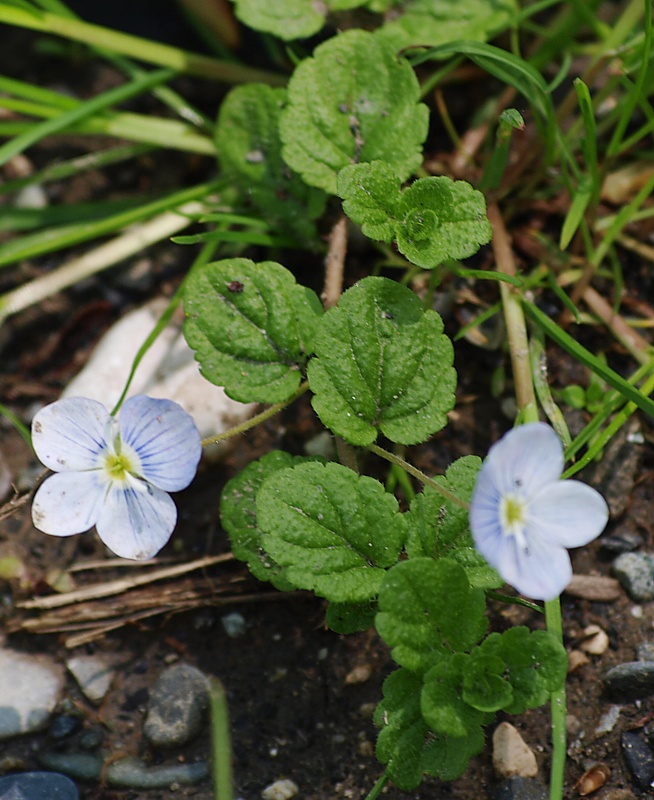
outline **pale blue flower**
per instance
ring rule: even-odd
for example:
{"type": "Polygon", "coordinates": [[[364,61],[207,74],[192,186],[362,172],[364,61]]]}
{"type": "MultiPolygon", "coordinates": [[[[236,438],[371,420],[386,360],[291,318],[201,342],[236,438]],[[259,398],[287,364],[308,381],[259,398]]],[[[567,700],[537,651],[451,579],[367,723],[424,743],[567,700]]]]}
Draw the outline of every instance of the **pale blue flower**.
{"type": "Polygon", "coordinates": [[[57,536],[67,536],[84,532],[95,525],[100,538],[118,556],[133,559],[151,558],[166,544],[176,524],[177,514],[175,505],[168,493],[186,488],[195,476],[202,449],[200,437],[192,418],[177,404],[169,400],[135,396],[124,403],[117,418],[111,416],[102,404],[94,400],[78,397],[62,399],[43,408],[35,415],[32,425],[32,439],[35,452],[44,465],[56,473],[45,480],[36,493],[32,507],[32,516],[35,527],[46,533],[57,536]]]}
{"type": "Polygon", "coordinates": [[[529,598],[550,601],[562,592],[572,577],[571,563],[566,548],[582,546],[596,538],[606,526],[609,513],[606,502],[596,490],[578,481],[560,479],[564,464],[563,447],[554,430],[544,423],[530,423],[513,429],[492,447],[480,471],[472,497],[470,509],[470,524],[476,548],[507,583],[529,598]]]}

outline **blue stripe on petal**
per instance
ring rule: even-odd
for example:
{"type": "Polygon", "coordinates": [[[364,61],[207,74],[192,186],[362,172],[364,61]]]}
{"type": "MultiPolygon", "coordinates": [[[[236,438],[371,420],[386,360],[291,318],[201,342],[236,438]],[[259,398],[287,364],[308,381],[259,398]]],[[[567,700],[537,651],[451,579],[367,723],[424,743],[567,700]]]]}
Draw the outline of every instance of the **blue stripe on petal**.
{"type": "Polygon", "coordinates": [[[137,454],[141,463],[142,477],[155,486],[166,491],[178,491],[189,485],[195,475],[202,451],[201,439],[192,418],[177,404],[168,400],[137,396],[126,401],[120,413],[119,421],[122,440],[131,446],[137,454]]]}
{"type": "Polygon", "coordinates": [[[176,524],[177,515],[176,506],[168,494],[139,480],[132,479],[126,488],[111,487],[96,525],[98,534],[104,543],[117,555],[124,558],[139,560],[151,558],[166,544],[176,524]]]}
{"type": "Polygon", "coordinates": [[[111,420],[109,413],[101,403],[87,398],[64,398],[41,409],[35,416],[32,423],[32,439],[35,452],[44,465],[56,472],[75,471],[97,469],[99,465],[99,454],[106,448],[106,429],[111,420]]]}

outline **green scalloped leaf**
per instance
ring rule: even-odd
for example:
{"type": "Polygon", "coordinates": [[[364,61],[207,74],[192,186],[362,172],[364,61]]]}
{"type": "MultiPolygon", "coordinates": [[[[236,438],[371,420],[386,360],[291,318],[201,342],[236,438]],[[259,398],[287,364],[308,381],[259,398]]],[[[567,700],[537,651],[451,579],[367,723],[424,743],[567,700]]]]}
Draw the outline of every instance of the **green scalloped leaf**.
{"type": "Polygon", "coordinates": [[[375,34],[397,50],[414,45],[434,46],[457,40],[468,40],[485,41],[510,26],[515,18],[516,8],[514,0],[467,0],[463,3],[452,0],[411,0],[400,5],[400,14],[387,22],[375,34]]]}
{"type": "Polygon", "coordinates": [[[311,590],[331,601],[342,603],[363,603],[375,598],[386,570],[396,562],[406,534],[406,522],[403,515],[399,513],[397,500],[377,481],[365,476],[359,477],[351,470],[338,464],[305,463],[295,467],[278,471],[266,480],[257,495],[257,518],[264,535],[262,541],[263,549],[286,569],[286,577],[298,587],[311,590]]]}
{"type": "Polygon", "coordinates": [[[513,714],[522,714],[527,709],[541,706],[549,700],[550,693],[561,688],[564,684],[568,666],[567,655],[563,646],[552,634],[544,630],[530,631],[526,626],[518,626],[501,633],[491,633],[479,648],[483,654],[499,657],[506,663],[504,678],[511,685],[513,692],[512,700],[502,707],[505,712],[513,714]]]}
{"type": "Polygon", "coordinates": [[[392,165],[401,181],[406,180],[422,163],[422,146],[427,134],[429,113],[426,105],[419,103],[420,89],[415,73],[405,60],[398,60],[395,50],[383,43],[372,34],[362,30],[349,30],[330,39],[316,48],[314,55],[298,65],[288,85],[288,103],[280,118],[280,135],[283,143],[282,158],[309,184],[335,195],[338,172],[346,165],[380,159],[392,165]]]}
{"type": "Polygon", "coordinates": [[[256,495],[264,480],[278,470],[309,461],[321,461],[319,458],[293,456],[283,451],[271,451],[258,460],[251,463],[233,478],[229,480],[222,490],[220,502],[221,523],[229,537],[233,555],[238,559],[246,562],[251,573],[261,581],[270,581],[278,590],[287,591],[298,588],[286,579],[283,567],[276,563],[261,547],[262,532],[257,523],[256,504],[256,495]]]}
{"type": "Polygon", "coordinates": [[[425,268],[434,268],[447,259],[464,259],[476,253],[480,246],[490,241],[493,232],[486,216],[486,206],[484,196],[464,181],[454,181],[446,177],[430,177],[417,180],[403,192],[400,210],[401,222],[396,232],[398,248],[412,263],[425,268]]]}
{"type": "Polygon", "coordinates": [[[470,706],[484,712],[494,712],[512,703],[513,697],[513,690],[510,684],[503,677],[506,665],[501,657],[483,652],[482,648],[478,647],[473,650],[463,665],[462,699],[470,706]]]}
{"type": "Polygon", "coordinates": [[[354,222],[361,225],[363,233],[373,239],[390,242],[396,237],[398,249],[413,263],[424,268],[434,268],[447,259],[462,259],[473,255],[481,245],[490,241],[492,230],[486,215],[486,206],[483,194],[464,181],[454,181],[447,177],[420,178],[404,190],[400,192],[400,180],[391,165],[381,161],[347,166],[338,174],[337,191],[343,202],[343,209],[354,222]]]}
{"type": "Polygon", "coordinates": [[[393,649],[392,656],[397,663],[412,670],[427,669],[447,652],[468,650],[477,643],[487,628],[484,592],[470,586],[462,567],[449,559],[434,561],[429,558],[416,558],[396,564],[384,577],[379,594],[379,612],[376,618],[376,626],[380,635],[393,649]]]}
{"type": "Polygon", "coordinates": [[[421,713],[431,730],[448,737],[457,738],[467,737],[481,732],[481,726],[491,721],[494,715],[475,709],[464,701],[462,694],[464,679],[464,666],[469,660],[470,656],[460,652],[446,655],[427,671],[424,677],[424,683],[421,694],[421,713]]]}
{"type": "MultiPolygon", "coordinates": [[[[468,521],[468,511],[447,500],[435,490],[426,485],[422,492],[412,500],[408,517],[409,525],[406,550],[409,557],[451,558],[463,567],[470,583],[474,587],[484,589],[494,589],[503,585],[503,580],[498,574],[475,549],[468,521]]],[[[452,463],[444,476],[435,477],[436,482],[465,501],[470,501],[482,460],[476,456],[465,456],[452,463]]]]}
{"type": "Polygon", "coordinates": [[[314,292],[297,284],[292,274],[277,262],[255,263],[247,259],[235,258],[209,264],[189,276],[185,292],[185,315],[184,335],[198,362],[203,376],[212,383],[223,386],[230,397],[243,402],[277,403],[286,400],[299,386],[307,357],[312,351],[313,333],[322,314],[322,306],[314,292]]]}
{"type": "Polygon", "coordinates": [[[318,3],[313,0],[234,0],[236,6],[235,13],[239,20],[250,28],[272,34],[286,41],[312,36],[320,31],[325,23],[326,17],[329,12],[349,9],[364,5],[367,0],[322,0],[318,3]]]}
{"type": "Polygon", "coordinates": [[[375,441],[378,430],[395,442],[410,444],[422,442],[445,425],[447,412],[453,408],[456,376],[453,366],[453,349],[449,338],[443,334],[443,322],[435,311],[424,312],[417,296],[407,288],[386,278],[369,277],[361,280],[342,295],[337,307],[331,309],[323,316],[315,338],[315,356],[308,365],[307,375],[314,395],[312,405],[325,425],[352,444],[367,445],[375,441]]]}
{"type": "Polygon", "coordinates": [[[364,234],[372,239],[391,243],[395,237],[401,201],[400,179],[392,166],[382,161],[374,161],[370,163],[348,165],[339,172],[337,182],[337,194],[343,199],[343,210],[354,222],[360,225],[364,234]]]}
{"type": "Polygon", "coordinates": [[[370,601],[365,603],[330,603],[327,608],[325,620],[327,626],[336,633],[347,634],[369,629],[373,624],[377,610],[377,606],[375,602],[370,601]]]}
{"type": "MultiPolygon", "coordinates": [[[[326,201],[326,193],[307,185],[297,174],[291,171],[281,157],[281,141],[279,137],[279,117],[286,98],[286,90],[253,83],[233,88],[221,104],[216,127],[215,136],[218,158],[224,174],[233,181],[247,202],[252,202],[268,222],[299,239],[302,243],[315,246],[317,235],[313,221],[323,213],[326,201]]],[[[267,4],[270,8],[276,4],[267,4]]]]}
{"type": "Polygon", "coordinates": [[[440,735],[430,731],[421,713],[420,703],[423,686],[423,675],[399,668],[387,678],[383,687],[384,698],[377,707],[374,719],[381,728],[377,741],[376,754],[380,762],[387,764],[388,777],[402,790],[409,791],[418,787],[425,774],[447,781],[455,780],[465,772],[470,758],[482,751],[484,744],[484,734],[478,726],[470,735],[456,738],[440,735]]]}

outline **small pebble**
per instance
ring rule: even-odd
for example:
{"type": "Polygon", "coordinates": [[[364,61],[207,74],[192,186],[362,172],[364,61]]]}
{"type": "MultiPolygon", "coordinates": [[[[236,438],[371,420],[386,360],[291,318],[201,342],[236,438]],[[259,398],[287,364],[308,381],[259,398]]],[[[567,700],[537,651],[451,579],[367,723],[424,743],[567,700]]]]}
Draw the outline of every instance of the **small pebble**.
{"type": "Polygon", "coordinates": [[[612,705],[606,713],[602,715],[594,732],[595,736],[599,737],[608,733],[613,730],[619,718],[621,711],[621,705],[612,705]]]}
{"type": "Polygon", "coordinates": [[[581,721],[575,715],[571,714],[566,714],[566,731],[570,737],[575,737],[581,732],[582,726],[581,721]]]}
{"type": "Polygon", "coordinates": [[[647,697],[654,693],[654,662],[648,661],[626,662],[610,669],[604,677],[604,684],[607,691],[611,696],[619,700],[630,701],[647,697]]]}
{"type": "Polygon", "coordinates": [[[261,794],[262,800],[289,800],[298,793],[299,789],[297,785],[290,779],[281,779],[271,784],[264,789],[261,794]]]}
{"type": "Polygon", "coordinates": [[[637,652],[637,659],[640,661],[650,661],[654,662],[654,642],[641,642],[637,647],[636,654],[637,652]]]}
{"type": "Polygon", "coordinates": [[[138,758],[129,757],[114,762],[108,766],[105,773],[107,782],[112,786],[128,788],[155,789],[172,788],[173,786],[192,785],[204,780],[209,774],[208,764],[204,762],[198,762],[190,764],[177,764],[169,766],[148,766],[138,758]]]}
{"type": "Polygon", "coordinates": [[[584,630],[584,639],[579,646],[581,650],[592,655],[602,655],[607,649],[609,645],[609,638],[605,631],[595,624],[587,626],[584,630]]]}
{"type": "Polygon", "coordinates": [[[617,555],[636,550],[643,545],[643,537],[635,531],[626,528],[622,528],[608,536],[600,538],[600,547],[604,550],[617,555]]]}
{"type": "Polygon", "coordinates": [[[99,655],[78,655],[71,658],[66,662],[66,666],[75,679],[86,698],[96,705],[100,705],[108,692],[115,675],[115,671],[105,658],[99,655]]]}
{"type": "Polygon", "coordinates": [[[52,718],[48,727],[48,733],[51,738],[58,740],[66,738],[79,730],[81,726],[81,719],[77,716],[71,715],[59,714],[52,718]]]}
{"type": "Polygon", "coordinates": [[[589,663],[589,659],[587,655],[579,650],[573,650],[568,653],[568,673],[572,673],[589,663]]]}
{"type": "Polygon", "coordinates": [[[643,552],[631,552],[619,555],[614,561],[612,566],[614,574],[634,602],[644,602],[654,599],[654,560],[651,554],[643,552]]]}
{"type": "Polygon", "coordinates": [[[495,772],[499,778],[507,778],[515,775],[529,778],[538,775],[538,766],[534,754],[524,741],[520,734],[514,726],[506,722],[502,722],[497,727],[492,736],[493,750],[492,759],[495,772]]]}
{"type": "Polygon", "coordinates": [[[221,617],[221,622],[226,633],[231,638],[237,638],[245,634],[246,630],[246,621],[242,614],[238,612],[232,612],[221,617]]]}
{"type": "Polygon", "coordinates": [[[606,782],[611,774],[610,768],[605,764],[602,762],[595,764],[585,771],[583,775],[576,781],[574,787],[579,795],[586,796],[600,789],[606,782]]]}
{"type": "Polygon", "coordinates": [[[625,760],[637,787],[643,790],[649,789],[654,786],[654,755],[651,749],[639,735],[632,731],[628,731],[622,734],[621,741],[622,749],[625,760]]]}
{"type": "Polygon", "coordinates": [[[144,735],[154,747],[175,747],[184,745],[196,736],[203,726],[209,702],[209,686],[207,677],[199,670],[189,664],[178,664],[165,670],[156,682],[150,695],[147,714],[144,725],[144,735]]]}
{"type": "Polygon", "coordinates": [[[53,661],[43,656],[34,656],[5,648],[0,648],[0,740],[38,730],[46,725],[58,701],[64,686],[63,670],[53,661]]]}
{"type": "Polygon", "coordinates": [[[79,794],[75,784],[66,776],[52,772],[26,772],[0,778],[0,800],[78,800],[79,794]]]}
{"type": "Polygon", "coordinates": [[[613,578],[604,576],[584,575],[573,575],[572,579],[564,591],[570,595],[596,602],[612,602],[618,599],[622,593],[619,581],[613,578]]]}
{"type": "Polygon", "coordinates": [[[368,664],[362,664],[354,667],[345,677],[345,684],[350,685],[363,684],[369,680],[373,671],[372,665],[368,664]]]}
{"type": "Polygon", "coordinates": [[[545,788],[538,781],[528,778],[517,776],[513,776],[502,781],[497,787],[494,796],[494,800],[548,800],[549,794],[545,788]]]}

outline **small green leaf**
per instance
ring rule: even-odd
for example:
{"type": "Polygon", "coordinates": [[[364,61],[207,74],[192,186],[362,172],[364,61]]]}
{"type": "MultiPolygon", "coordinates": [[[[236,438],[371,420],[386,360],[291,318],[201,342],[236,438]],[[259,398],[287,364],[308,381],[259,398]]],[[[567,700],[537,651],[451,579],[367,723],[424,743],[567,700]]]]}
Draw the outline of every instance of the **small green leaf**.
{"type": "Polygon", "coordinates": [[[379,600],[380,613],[376,616],[376,626],[383,639],[394,648],[392,655],[398,664],[414,670],[427,668],[440,659],[443,653],[470,649],[481,638],[488,625],[484,616],[485,600],[482,590],[471,588],[462,567],[449,559],[434,560],[427,558],[416,558],[396,564],[385,576],[380,589],[379,600]]]}
{"type": "Polygon", "coordinates": [[[397,500],[377,481],[365,476],[359,477],[351,470],[338,464],[305,463],[293,468],[280,470],[266,480],[257,495],[257,518],[264,533],[262,543],[265,551],[286,568],[286,576],[298,587],[311,590],[333,602],[362,603],[375,598],[386,570],[396,562],[406,534],[406,520],[399,512],[397,500]]]}
{"type": "Polygon", "coordinates": [[[384,698],[377,707],[374,721],[382,728],[377,739],[376,754],[380,762],[387,764],[387,775],[401,790],[408,791],[418,788],[424,774],[439,778],[444,781],[451,781],[461,776],[467,768],[470,757],[481,752],[484,746],[484,735],[480,727],[476,727],[469,735],[456,738],[440,735],[430,731],[422,716],[420,702],[423,680],[422,675],[400,668],[388,677],[383,685],[384,698]]]}
{"type": "MultiPolygon", "coordinates": [[[[310,187],[295,173],[290,170],[282,159],[279,132],[279,117],[286,98],[286,90],[253,83],[233,88],[221,104],[215,133],[217,153],[224,175],[232,180],[246,200],[252,202],[270,225],[292,234],[304,243],[315,244],[316,230],[312,221],[322,215],[327,197],[321,190],[310,187]]],[[[266,3],[267,7],[274,8],[276,4],[266,3]]]]}
{"type": "Polygon", "coordinates": [[[286,41],[313,36],[320,31],[324,24],[328,12],[354,8],[364,4],[366,0],[323,0],[319,4],[312,0],[242,0],[234,0],[236,7],[235,13],[239,20],[250,28],[272,34],[286,41]]]}
{"type": "Polygon", "coordinates": [[[486,216],[486,208],[484,196],[464,181],[454,181],[446,177],[431,177],[417,180],[401,193],[400,180],[392,166],[379,160],[368,164],[349,165],[339,172],[337,187],[338,194],[343,200],[343,209],[353,221],[362,226],[363,233],[373,239],[389,242],[396,238],[399,250],[413,263],[425,268],[434,268],[447,259],[462,259],[473,255],[481,245],[490,241],[492,231],[486,216]]]}
{"type": "Polygon", "coordinates": [[[283,451],[271,451],[258,460],[251,463],[225,485],[221,494],[220,506],[221,524],[229,536],[233,555],[238,559],[246,562],[251,573],[260,580],[269,581],[279,590],[287,591],[297,588],[285,578],[284,571],[261,547],[262,533],[257,523],[256,506],[256,495],[266,477],[281,469],[311,460],[320,460],[303,457],[295,457],[283,451]]]}
{"type": "Polygon", "coordinates": [[[453,408],[456,374],[453,368],[453,349],[449,338],[443,334],[442,319],[433,311],[423,312],[419,298],[407,288],[386,278],[369,277],[363,279],[343,294],[337,307],[330,309],[322,319],[314,342],[316,355],[309,364],[307,373],[313,395],[312,405],[325,425],[352,444],[367,445],[375,441],[378,430],[395,442],[410,444],[421,442],[446,424],[446,414],[453,408]]]}
{"type": "Polygon", "coordinates": [[[332,603],[327,607],[325,622],[330,629],[341,634],[348,634],[368,629],[373,625],[377,607],[376,603],[371,602],[363,603],[332,603]]]}
{"type": "Polygon", "coordinates": [[[481,711],[488,712],[494,712],[511,704],[513,697],[513,690],[510,684],[502,677],[506,666],[504,660],[498,656],[485,654],[480,648],[475,648],[463,665],[463,687],[462,698],[469,705],[481,711]]]}
{"type": "Polygon", "coordinates": [[[561,688],[564,684],[567,671],[567,656],[562,644],[550,633],[543,630],[531,631],[522,625],[510,629],[501,634],[491,633],[479,648],[484,655],[498,656],[506,663],[504,678],[512,686],[513,694],[512,700],[502,707],[507,713],[522,714],[528,708],[533,708],[543,705],[549,698],[551,692],[561,688]]]}
{"type": "Polygon", "coordinates": [[[400,211],[401,222],[397,230],[398,249],[413,263],[421,267],[434,268],[447,259],[464,259],[474,254],[480,246],[490,241],[492,234],[491,226],[486,216],[486,207],[483,195],[464,181],[453,181],[446,177],[432,177],[417,180],[403,192],[400,211]]]}
{"type": "MultiPolygon", "coordinates": [[[[470,583],[474,588],[491,589],[500,587],[504,582],[498,574],[475,549],[469,526],[467,511],[459,506],[444,499],[440,493],[426,485],[422,492],[413,499],[408,516],[409,525],[406,549],[409,557],[451,558],[463,567],[470,583]]],[[[448,468],[444,477],[435,477],[436,482],[465,501],[470,501],[482,460],[475,456],[466,456],[457,460],[448,468]]]]}
{"type": "Polygon", "coordinates": [[[283,159],[311,185],[335,194],[337,174],[346,165],[380,159],[391,164],[401,181],[405,180],[421,165],[423,144],[428,130],[428,107],[419,102],[420,88],[414,72],[405,60],[397,58],[395,49],[383,43],[372,34],[362,30],[349,30],[330,39],[316,48],[314,55],[299,64],[289,82],[288,103],[281,116],[280,133],[283,144],[283,159]]]}
{"type": "Polygon", "coordinates": [[[466,653],[454,653],[446,655],[426,672],[424,679],[424,683],[421,695],[421,712],[430,729],[445,736],[457,738],[469,736],[480,730],[480,726],[491,721],[492,716],[469,705],[463,700],[462,693],[464,678],[464,666],[470,658],[466,653]]]}
{"type": "Polygon", "coordinates": [[[354,222],[360,225],[364,234],[372,239],[387,242],[394,240],[401,198],[400,180],[392,166],[382,161],[374,161],[369,164],[356,164],[344,167],[338,174],[337,193],[343,200],[343,210],[354,222]]]}
{"type": "Polygon", "coordinates": [[[212,383],[223,386],[230,397],[243,402],[277,403],[285,400],[299,387],[303,365],[311,351],[313,334],[322,312],[320,301],[312,291],[298,285],[290,272],[275,262],[254,263],[248,259],[236,258],[212,263],[190,275],[186,286],[184,334],[189,345],[195,352],[203,376],[212,383]]]}
{"type": "Polygon", "coordinates": [[[400,5],[400,14],[387,22],[376,34],[393,46],[396,50],[413,45],[426,45],[433,46],[461,39],[484,41],[493,36],[511,24],[517,12],[514,0],[468,0],[464,3],[457,3],[450,0],[414,0],[400,5]]]}

